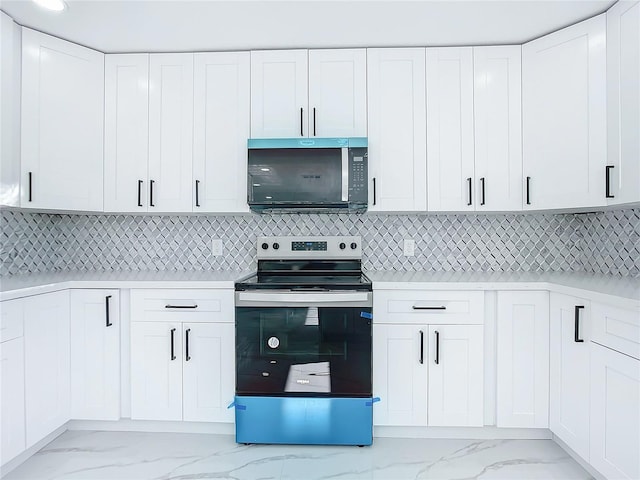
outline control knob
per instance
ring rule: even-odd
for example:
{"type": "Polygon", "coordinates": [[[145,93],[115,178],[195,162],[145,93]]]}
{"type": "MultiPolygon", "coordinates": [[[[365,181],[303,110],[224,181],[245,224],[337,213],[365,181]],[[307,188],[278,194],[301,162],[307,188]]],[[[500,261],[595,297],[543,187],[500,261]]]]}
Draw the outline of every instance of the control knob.
{"type": "Polygon", "coordinates": [[[274,242],[272,246],[274,250],[278,250],[279,248],[279,243],[275,242],[274,242]]]}
{"type": "Polygon", "coordinates": [[[269,246],[268,245],[266,242],[261,244],[261,248],[264,250],[267,250],[269,246]]]}
{"type": "Polygon", "coordinates": [[[357,244],[354,242],[353,241],[350,245],[350,247],[353,251],[354,250],[357,248],[357,244]]]}
{"type": "Polygon", "coordinates": [[[342,241],[339,245],[339,247],[342,251],[343,250],[346,248],[346,244],[343,242],[342,241]]]}

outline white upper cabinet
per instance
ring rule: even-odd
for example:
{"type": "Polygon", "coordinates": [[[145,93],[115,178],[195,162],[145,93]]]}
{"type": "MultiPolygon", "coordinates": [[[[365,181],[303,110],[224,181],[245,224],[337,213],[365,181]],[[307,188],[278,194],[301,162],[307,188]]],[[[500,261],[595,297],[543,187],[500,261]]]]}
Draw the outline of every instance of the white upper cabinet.
{"type": "Polygon", "coordinates": [[[605,204],[605,167],[607,151],[606,124],[606,18],[603,14],[524,44],[522,48],[523,96],[523,125],[524,209],[544,209],[599,206],[605,204]]]}
{"type": "Polygon", "coordinates": [[[309,50],[309,137],[367,137],[366,82],[366,49],[331,49],[329,50],[309,50]]]}
{"type": "Polygon", "coordinates": [[[193,210],[197,212],[248,212],[247,197],[247,140],[250,135],[250,52],[225,52],[223,53],[194,53],[194,105],[193,210]]]}
{"type": "Polygon", "coordinates": [[[149,78],[149,212],[192,212],[193,189],[192,184],[193,118],[194,98],[193,54],[150,54],[149,78]]]}
{"type": "Polygon", "coordinates": [[[23,27],[22,46],[21,203],[21,207],[72,210],[103,211],[103,141],[104,97],[104,55],[96,51],[23,27]]]}
{"type": "Polygon", "coordinates": [[[279,51],[251,51],[251,138],[288,138],[309,136],[308,123],[308,67],[307,50],[283,50],[279,51]]]}
{"type": "Polygon", "coordinates": [[[461,48],[426,48],[427,147],[428,206],[430,211],[461,211],[474,210],[474,135],[473,112],[473,51],[471,47],[461,48]]]}
{"type": "Polygon", "coordinates": [[[369,126],[368,142],[369,172],[369,211],[427,211],[426,176],[426,114],[425,91],[425,48],[420,48],[367,49],[368,108],[369,126]]]}
{"type": "Polygon", "coordinates": [[[148,93],[149,55],[145,54],[105,55],[105,168],[104,210],[108,212],[143,212],[148,210],[148,158],[149,138],[148,134],[149,118],[149,97],[148,93]]]}
{"type": "Polygon", "coordinates": [[[21,28],[7,15],[0,11],[0,47],[1,51],[0,60],[0,196],[0,206],[19,206],[20,178],[20,118],[21,28]]]}
{"type": "Polygon", "coordinates": [[[474,202],[476,211],[513,211],[522,209],[522,139],[521,116],[521,46],[474,47],[474,95],[475,161],[474,202]]]}
{"type": "Polygon", "coordinates": [[[640,2],[620,1],[607,11],[607,82],[608,128],[607,193],[607,204],[619,204],[640,201],[640,2]]]}

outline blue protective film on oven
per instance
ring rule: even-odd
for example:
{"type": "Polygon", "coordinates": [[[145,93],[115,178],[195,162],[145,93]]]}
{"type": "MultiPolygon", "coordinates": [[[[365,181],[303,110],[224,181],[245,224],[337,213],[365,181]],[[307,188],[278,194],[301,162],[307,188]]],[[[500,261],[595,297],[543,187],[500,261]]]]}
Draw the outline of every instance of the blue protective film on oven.
{"type": "Polygon", "coordinates": [[[360,312],[360,317],[367,319],[371,319],[373,318],[372,313],[366,312],[360,312]]]}

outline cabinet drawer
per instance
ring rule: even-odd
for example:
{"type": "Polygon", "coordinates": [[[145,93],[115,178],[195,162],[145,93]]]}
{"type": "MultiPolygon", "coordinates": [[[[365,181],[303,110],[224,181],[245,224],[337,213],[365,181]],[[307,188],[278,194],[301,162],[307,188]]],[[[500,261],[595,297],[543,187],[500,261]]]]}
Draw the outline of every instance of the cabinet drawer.
{"type": "Polygon", "coordinates": [[[623,309],[612,305],[593,302],[591,308],[591,322],[592,326],[591,339],[595,342],[640,360],[640,310],[623,309]]]}
{"type": "Polygon", "coordinates": [[[23,303],[22,299],[0,302],[0,342],[4,342],[12,339],[21,337],[23,336],[24,326],[23,303]]]}
{"type": "Polygon", "coordinates": [[[467,292],[449,291],[383,291],[374,291],[374,323],[437,324],[484,324],[484,292],[472,291],[467,292]]]}
{"type": "Polygon", "coordinates": [[[228,289],[140,289],[131,291],[131,320],[138,322],[142,321],[165,322],[234,322],[234,299],[233,290],[228,289]]]}

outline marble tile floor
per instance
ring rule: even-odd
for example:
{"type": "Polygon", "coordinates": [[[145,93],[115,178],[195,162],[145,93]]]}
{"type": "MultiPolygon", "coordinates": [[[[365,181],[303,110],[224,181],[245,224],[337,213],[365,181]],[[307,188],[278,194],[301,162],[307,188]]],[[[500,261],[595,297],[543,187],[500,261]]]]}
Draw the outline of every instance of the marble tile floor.
{"type": "Polygon", "coordinates": [[[513,480],[588,479],[593,478],[552,440],[461,440],[376,438],[372,447],[252,445],[238,445],[230,435],[87,431],[67,431],[6,476],[5,480],[76,479],[149,479],[166,480],[229,479],[267,480],[356,479],[396,480],[405,479],[506,479],[513,480]]]}

